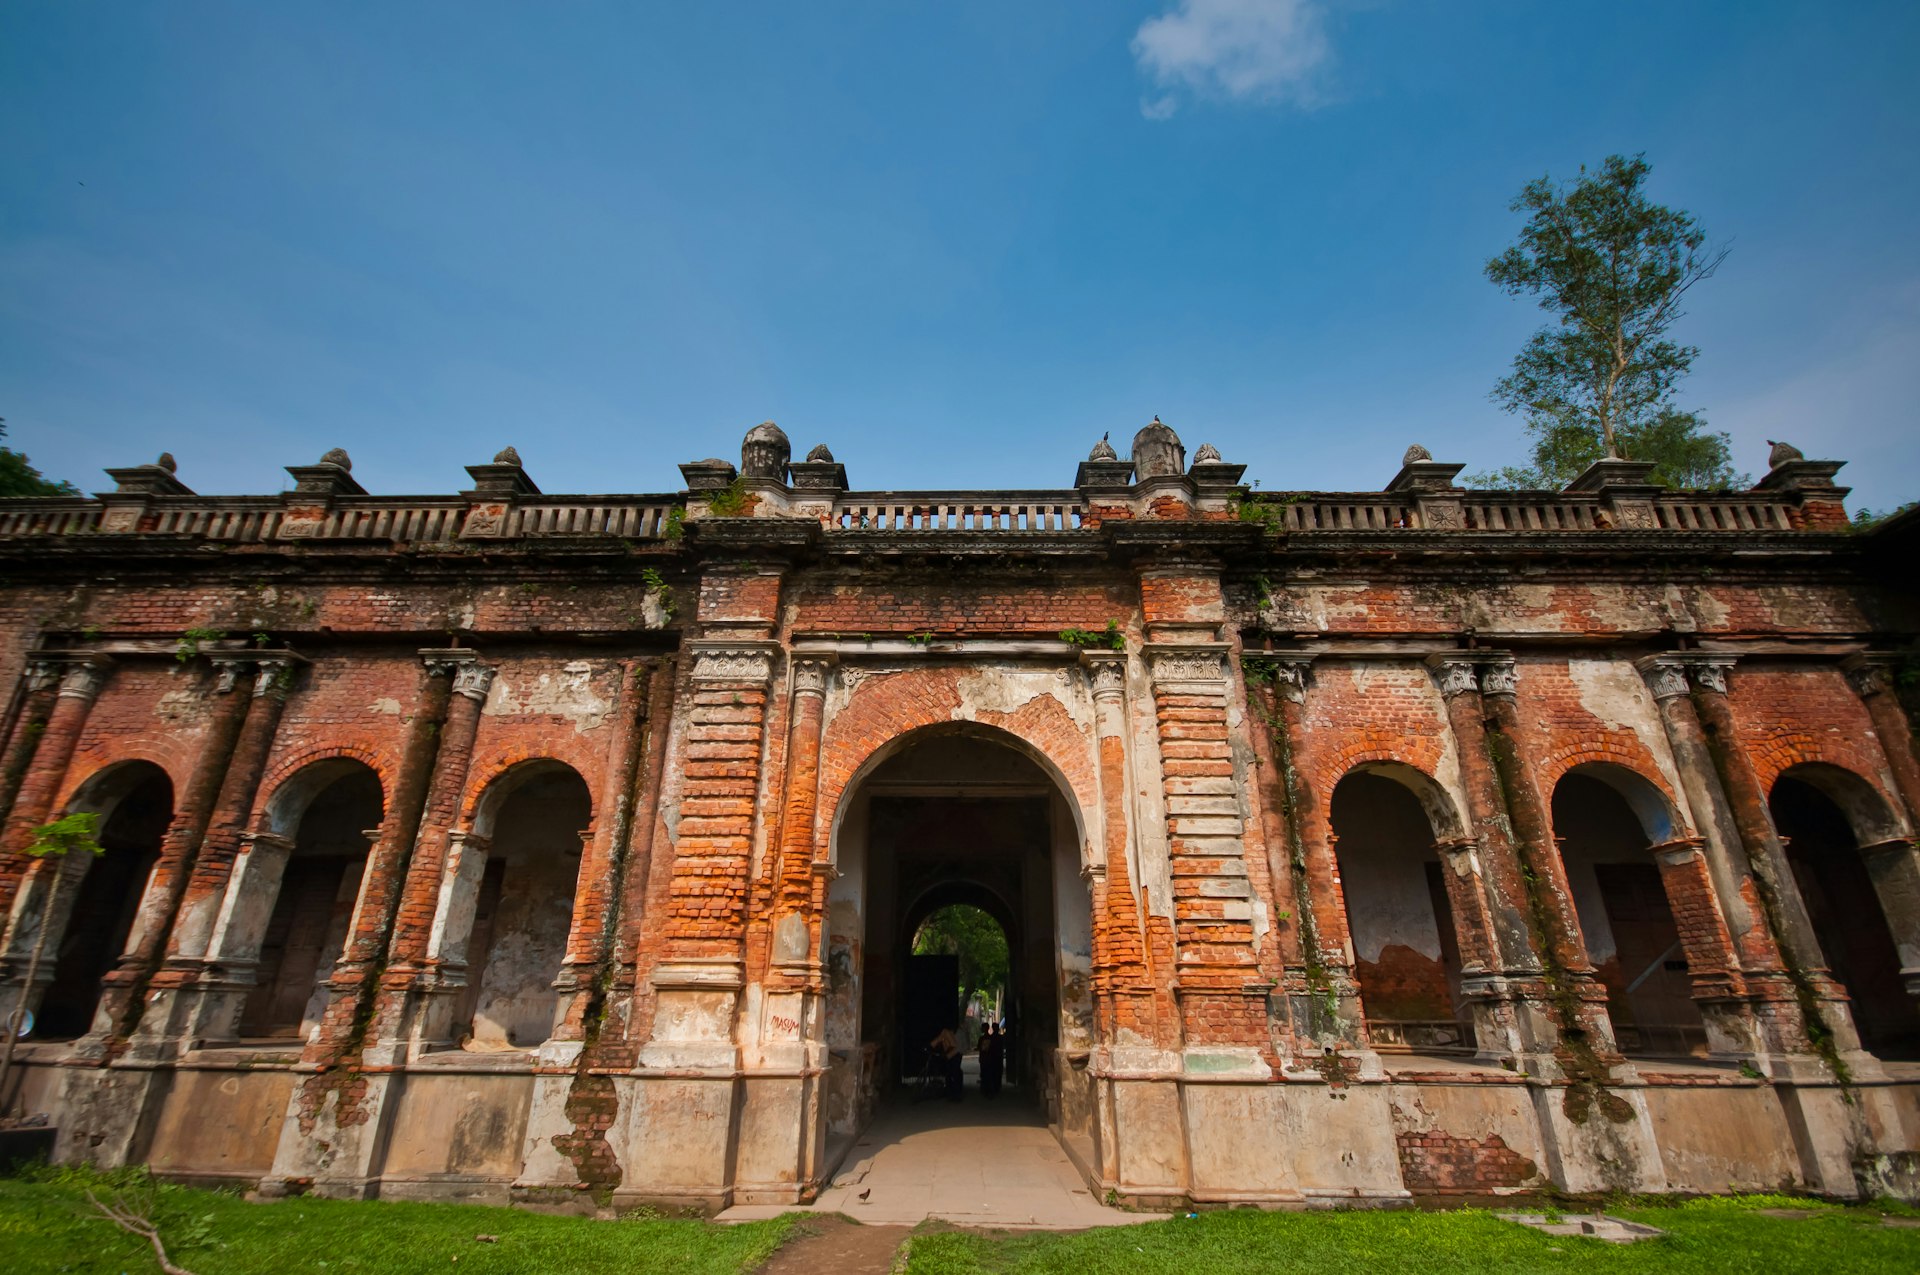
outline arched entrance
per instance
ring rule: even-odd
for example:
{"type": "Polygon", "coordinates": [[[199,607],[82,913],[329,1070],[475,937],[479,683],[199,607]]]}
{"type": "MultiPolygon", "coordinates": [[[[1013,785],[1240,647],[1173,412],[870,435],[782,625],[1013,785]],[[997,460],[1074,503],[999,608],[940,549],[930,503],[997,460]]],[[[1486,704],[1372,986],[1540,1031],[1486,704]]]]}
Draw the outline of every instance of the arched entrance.
{"type": "Polygon", "coordinates": [[[45,1039],[71,1039],[87,1033],[101,992],[102,979],[125,949],[148,878],[173,812],[172,781],[156,763],[132,760],[109,768],[87,781],[68,805],[69,813],[90,812],[99,816],[97,840],[105,852],[96,859],[76,854],[55,866],[66,902],[56,901],[49,948],[42,959],[51,963],[53,973],[40,1006],[36,1034],[45,1039]]]}
{"type": "Polygon", "coordinates": [[[258,939],[235,943],[237,958],[257,955],[256,982],[240,1013],[239,1034],[251,1038],[282,1038],[302,1035],[317,1022],[325,1007],[325,981],[342,950],[370,848],[370,833],[383,819],[384,799],[379,777],[362,762],[337,757],[308,766],[286,781],[268,804],[270,830],[284,855],[272,905],[258,939]]]}
{"type": "Polygon", "coordinates": [[[1900,956],[1886,901],[1862,847],[1898,845],[1907,834],[1878,793],[1859,776],[1828,764],[1792,766],[1776,781],[1770,796],[1770,810],[1820,947],[1834,976],[1846,987],[1861,1045],[1880,1053],[1906,1057],[1920,1055],[1920,1009],[1903,985],[1900,956]]]}
{"type": "Polygon", "coordinates": [[[1608,1011],[1620,1049],[1627,1055],[1668,1056],[1706,1053],[1708,1045],[1705,1024],[1691,993],[1688,962],[1660,870],[1650,848],[1676,836],[1675,816],[1652,782],[1618,765],[1594,762],[1572,768],[1556,784],[1552,799],[1552,820],[1590,962],[1608,994],[1608,1011]]]}
{"type": "Polygon", "coordinates": [[[836,819],[835,846],[839,873],[829,898],[829,1129],[843,1137],[868,1123],[876,1104],[896,1096],[903,1076],[917,1074],[924,1058],[921,1013],[909,982],[914,932],[929,915],[954,902],[977,906],[997,920],[1008,940],[1009,968],[1004,1007],[1012,1038],[1006,1075],[1042,1106],[1048,1122],[1067,1134],[1087,1134],[1092,1123],[1092,1091],[1085,1070],[1093,1032],[1089,895],[1080,873],[1082,838],[1072,804],[1053,775],[1012,736],[986,728],[960,726],[919,731],[882,750],[851,787],[836,819]]]}
{"type": "Polygon", "coordinates": [[[1476,1045],[1472,1021],[1461,994],[1462,962],[1437,839],[1453,833],[1451,806],[1430,777],[1399,763],[1373,763],[1350,772],[1335,785],[1330,804],[1330,816],[1353,949],[1354,967],[1370,1041],[1376,1049],[1420,1052],[1470,1050],[1476,1045]]]}

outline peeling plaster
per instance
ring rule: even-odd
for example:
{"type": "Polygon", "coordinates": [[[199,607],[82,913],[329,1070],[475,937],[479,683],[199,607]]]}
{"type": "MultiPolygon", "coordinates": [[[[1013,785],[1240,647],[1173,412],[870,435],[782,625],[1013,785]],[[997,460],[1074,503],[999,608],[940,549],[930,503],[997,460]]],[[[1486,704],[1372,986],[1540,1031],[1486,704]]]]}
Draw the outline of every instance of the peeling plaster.
{"type": "Polygon", "coordinates": [[[511,681],[503,671],[495,677],[483,710],[487,716],[548,715],[564,718],[572,723],[577,733],[583,734],[604,725],[613,703],[596,693],[592,684],[596,669],[591,661],[575,661],[564,665],[560,674],[544,670],[530,680],[511,681]]]}
{"type": "Polygon", "coordinates": [[[1617,660],[1569,657],[1566,667],[1583,708],[1608,729],[1629,731],[1641,742],[1658,770],[1669,796],[1688,830],[1697,826],[1670,752],[1664,726],[1660,722],[1657,706],[1638,671],[1617,660]]]}

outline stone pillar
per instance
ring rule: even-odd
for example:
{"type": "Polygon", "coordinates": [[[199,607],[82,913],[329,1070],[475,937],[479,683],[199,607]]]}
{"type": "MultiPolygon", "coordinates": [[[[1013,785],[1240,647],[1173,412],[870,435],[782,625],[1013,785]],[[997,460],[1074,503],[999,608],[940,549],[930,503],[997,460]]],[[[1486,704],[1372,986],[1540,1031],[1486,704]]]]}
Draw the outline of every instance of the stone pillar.
{"type": "Polygon", "coordinates": [[[77,1051],[87,1056],[105,1056],[111,1039],[128,1036],[139,1026],[146,1010],[146,992],[159,967],[218,803],[253,697],[236,691],[248,661],[216,655],[213,705],[188,781],[176,800],[173,818],[165,834],[124,953],[115,968],[107,973],[92,1030],[77,1051]]]}
{"type": "MultiPolygon", "coordinates": [[[[1470,880],[1481,887],[1493,967],[1485,978],[1462,977],[1462,992],[1474,1015],[1482,1053],[1513,1041],[1519,1053],[1533,1056],[1529,1066],[1550,1074],[1556,1069],[1549,1059],[1559,1037],[1547,1008],[1545,981],[1528,922],[1528,890],[1486,728],[1488,712],[1482,698],[1477,655],[1462,652],[1434,655],[1428,662],[1441,690],[1455,744],[1473,838],[1470,857],[1463,860],[1443,846],[1450,901],[1470,880]]],[[[1456,906],[1456,924],[1464,913],[1456,906]]]]}
{"type": "Polygon", "coordinates": [[[33,861],[24,851],[33,839],[33,829],[47,821],[88,716],[111,668],[104,659],[88,657],[65,666],[43,731],[27,765],[4,826],[0,831],[0,915],[14,917],[14,904],[27,868],[33,861]]]}
{"type": "Polygon", "coordinates": [[[443,654],[452,667],[451,689],[417,836],[406,869],[393,922],[388,963],[381,977],[381,992],[371,1035],[383,1056],[404,1050],[408,1058],[451,1042],[450,1012],[461,983],[449,986],[429,960],[430,944],[441,893],[441,881],[454,828],[460,820],[482,709],[496,671],[479,663],[471,653],[443,654]]]}
{"type": "MultiPolygon", "coordinates": [[[[1897,946],[1904,985],[1911,996],[1920,998],[1920,847],[1912,837],[1885,841],[1860,849],[1897,946]]],[[[1874,731],[1903,806],[1908,829],[1920,829],[1920,763],[1915,759],[1911,726],[1891,687],[1885,663],[1856,656],[1845,664],[1851,686],[1863,698],[1874,725],[1874,731]]]]}
{"type": "Polygon", "coordinates": [[[148,1008],[142,1014],[139,1036],[146,1042],[142,1051],[192,1049],[203,1039],[232,1039],[248,983],[233,983],[210,972],[205,964],[214,930],[228,897],[228,885],[274,743],[295,667],[291,655],[263,653],[252,658],[252,691],[202,846],[187,881],[160,966],[150,973],[148,1008]],[[217,1011],[217,1023],[206,1019],[208,1010],[217,1011]]]}

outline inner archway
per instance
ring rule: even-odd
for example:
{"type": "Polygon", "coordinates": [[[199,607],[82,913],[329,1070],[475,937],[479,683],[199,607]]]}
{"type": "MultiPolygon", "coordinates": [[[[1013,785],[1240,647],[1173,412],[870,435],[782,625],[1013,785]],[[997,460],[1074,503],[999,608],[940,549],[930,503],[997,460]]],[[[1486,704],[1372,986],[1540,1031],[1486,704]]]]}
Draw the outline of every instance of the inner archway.
{"type": "MultiPolygon", "coordinates": [[[[829,1128],[837,1136],[848,1136],[870,1120],[875,1104],[898,1095],[902,1078],[919,1073],[925,1057],[924,1027],[909,1009],[909,980],[915,937],[928,917],[959,904],[984,912],[1005,936],[1008,962],[1000,1011],[1011,1032],[1005,1077],[1044,1109],[1048,1123],[1067,1134],[1091,1132],[1092,1090],[1085,1071],[1093,1033],[1089,897],[1080,873],[1080,838],[1072,806],[1055,777],[1008,735],[976,728],[923,731],[898,742],[852,789],[840,811],[835,834],[839,877],[830,896],[828,1044],[834,1058],[829,1079],[829,1128]]],[[[958,988],[946,994],[957,1022],[960,1010],[958,988]]]]}
{"type": "Polygon", "coordinates": [[[1885,906],[1861,849],[1864,840],[1876,844],[1901,832],[1870,787],[1856,776],[1829,766],[1804,766],[1792,768],[1775,783],[1770,798],[1770,810],[1820,947],[1835,977],[1846,987],[1861,1044],[1878,1052],[1910,1056],[1920,1051],[1920,1011],[1902,983],[1900,957],[1885,906]]]}
{"type": "Polygon", "coordinates": [[[91,812],[99,818],[96,840],[104,851],[96,860],[81,854],[46,866],[59,874],[66,900],[56,900],[51,945],[42,960],[51,960],[53,975],[40,1004],[36,1034],[46,1039],[69,1039],[88,1032],[105,976],[124,950],[161,842],[173,814],[173,788],[167,773],[154,763],[134,760],[111,768],[90,779],[69,805],[70,813],[91,812]]]}

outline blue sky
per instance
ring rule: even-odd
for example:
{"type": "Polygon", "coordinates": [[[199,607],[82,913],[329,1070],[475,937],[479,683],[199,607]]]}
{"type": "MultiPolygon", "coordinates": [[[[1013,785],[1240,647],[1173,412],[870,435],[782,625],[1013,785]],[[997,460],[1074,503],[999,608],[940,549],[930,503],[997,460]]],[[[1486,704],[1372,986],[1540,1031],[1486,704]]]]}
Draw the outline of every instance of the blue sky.
{"type": "Polygon", "coordinates": [[[1758,474],[1769,438],[1848,462],[1855,503],[1879,507],[1920,496],[1920,5],[1240,0],[818,4],[210,4],[12,0],[0,10],[0,417],[41,469],[98,490],[101,468],[176,453],[182,478],[201,492],[279,491],[289,465],[345,445],[370,491],[448,491],[509,442],[548,492],[669,491],[681,460],[736,453],[746,427],[772,417],[802,451],[827,441],[859,487],[1063,486],[1103,430],[1121,446],[1154,413],[1276,488],[1378,489],[1411,441],[1477,469],[1523,459],[1520,425],[1486,398],[1540,313],[1484,281],[1481,264],[1514,237],[1508,201],[1528,178],[1644,150],[1657,199],[1693,211],[1733,255],[1695,295],[1678,334],[1704,351],[1680,398],[1733,436],[1739,466],[1758,474]]]}

